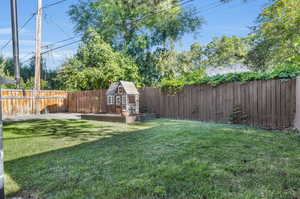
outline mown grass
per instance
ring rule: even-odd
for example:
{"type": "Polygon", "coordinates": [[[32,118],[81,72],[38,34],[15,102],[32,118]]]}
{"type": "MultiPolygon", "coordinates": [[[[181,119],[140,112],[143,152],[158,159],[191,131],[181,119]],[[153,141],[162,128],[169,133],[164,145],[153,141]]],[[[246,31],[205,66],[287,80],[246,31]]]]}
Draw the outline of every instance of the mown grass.
{"type": "Polygon", "coordinates": [[[14,123],[5,126],[5,151],[6,193],[11,196],[15,195],[27,198],[50,199],[145,199],[160,198],[177,199],[246,198],[295,199],[300,197],[300,136],[296,134],[276,131],[272,132],[245,127],[188,121],[180,121],[161,119],[130,125],[116,123],[98,122],[78,120],[48,120],[14,123]]]}

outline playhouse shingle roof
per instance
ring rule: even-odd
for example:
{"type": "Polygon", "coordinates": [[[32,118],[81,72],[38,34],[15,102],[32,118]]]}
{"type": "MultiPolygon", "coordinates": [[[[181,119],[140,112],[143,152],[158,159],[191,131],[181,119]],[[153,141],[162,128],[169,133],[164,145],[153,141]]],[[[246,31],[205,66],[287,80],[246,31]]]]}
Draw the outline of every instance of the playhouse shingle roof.
{"type": "Polygon", "coordinates": [[[117,83],[112,83],[109,88],[106,92],[106,95],[115,95],[116,92],[115,91],[117,88],[119,84],[119,82],[115,82],[117,83]]]}
{"type": "Polygon", "coordinates": [[[120,82],[124,89],[127,94],[129,94],[138,95],[139,93],[133,82],[123,81],[120,82]]]}
{"type": "Polygon", "coordinates": [[[106,93],[106,95],[114,95],[116,94],[116,90],[120,84],[122,85],[126,93],[132,95],[138,95],[139,93],[133,82],[123,81],[119,81],[121,82],[118,82],[111,84],[109,88],[106,93]]]}

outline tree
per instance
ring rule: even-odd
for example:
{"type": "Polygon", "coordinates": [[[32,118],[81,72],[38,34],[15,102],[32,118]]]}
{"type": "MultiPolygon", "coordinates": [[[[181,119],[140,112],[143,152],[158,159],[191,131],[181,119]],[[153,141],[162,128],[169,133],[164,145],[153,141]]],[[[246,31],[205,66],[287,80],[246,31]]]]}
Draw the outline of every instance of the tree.
{"type": "Polygon", "coordinates": [[[181,38],[185,33],[196,33],[202,23],[202,19],[193,13],[193,9],[189,8],[182,8],[180,0],[117,0],[113,1],[109,0],[97,0],[93,2],[82,2],[72,6],[69,13],[75,25],[75,31],[84,35],[91,26],[102,38],[106,43],[110,44],[113,49],[133,58],[139,67],[139,72],[142,77],[143,83],[147,85],[152,85],[156,83],[160,76],[158,68],[155,64],[156,58],[156,48],[170,49],[173,43],[181,38]]]}
{"type": "Polygon", "coordinates": [[[133,56],[144,50],[150,50],[151,47],[166,44],[167,41],[172,40],[174,41],[179,39],[184,33],[197,31],[201,24],[201,19],[193,14],[191,10],[180,6],[180,1],[176,0],[117,0],[113,1],[109,0],[97,0],[93,2],[84,2],[80,1],[77,5],[72,6],[69,13],[76,26],[76,31],[84,34],[88,28],[92,27],[102,36],[103,40],[110,44],[116,50],[124,50],[133,56]]]}
{"type": "Polygon", "coordinates": [[[13,59],[11,58],[5,58],[1,56],[0,57],[0,66],[1,70],[0,68],[1,72],[2,72],[8,76],[14,76],[14,68],[13,59]]]}
{"type": "Polygon", "coordinates": [[[138,85],[140,85],[140,79],[137,66],[132,58],[123,54],[112,49],[110,45],[104,41],[100,35],[94,31],[90,29],[84,40],[85,41],[79,48],[76,55],[72,58],[66,61],[63,65],[62,69],[58,73],[58,79],[63,85],[65,89],[72,90],[87,90],[107,88],[109,87],[109,82],[111,81],[116,82],[114,81],[126,80],[135,82],[138,85]]]}
{"type": "Polygon", "coordinates": [[[229,36],[224,36],[220,38],[215,37],[212,42],[208,43],[205,47],[204,54],[206,58],[205,63],[205,65],[210,66],[218,67],[221,66],[229,66],[243,63],[247,54],[249,46],[247,44],[246,40],[242,38],[240,38],[236,36],[228,37],[229,36]]]}
{"type": "Polygon", "coordinates": [[[171,79],[176,78],[180,76],[184,73],[192,72],[201,67],[205,67],[202,62],[203,62],[203,46],[199,44],[193,44],[190,50],[185,51],[181,52],[176,51],[175,48],[170,49],[162,48],[157,48],[154,52],[147,54],[147,66],[153,63],[152,67],[142,68],[144,69],[143,74],[148,74],[143,76],[144,82],[150,80],[149,84],[156,85],[163,79],[171,79]]]}
{"type": "MultiPolygon", "coordinates": [[[[10,59],[6,59],[2,56],[0,56],[0,78],[11,79],[13,79],[13,77],[9,76],[9,71],[7,70],[11,68],[9,67],[7,67],[11,64],[10,59]]],[[[7,85],[0,85],[0,88],[8,88],[13,85],[9,85],[5,84],[7,85]]]]}
{"type": "MultiPolygon", "coordinates": [[[[33,89],[34,87],[34,79],[35,61],[35,57],[32,57],[30,62],[29,65],[25,65],[21,63],[20,62],[21,68],[20,72],[21,78],[21,88],[28,89],[33,89]]],[[[42,57],[42,73],[41,88],[44,89],[60,89],[61,85],[59,81],[56,80],[57,72],[55,71],[50,70],[46,70],[46,63],[42,57]]],[[[2,57],[0,57],[0,77],[5,77],[10,79],[14,79],[14,67],[13,60],[12,58],[8,58],[6,59],[2,57]]],[[[16,84],[14,84],[6,86],[6,88],[16,88],[16,84]]]]}
{"type": "Polygon", "coordinates": [[[300,65],[300,8],[300,0],[273,0],[262,12],[258,18],[258,25],[254,27],[253,49],[249,53],[249,57],[248,62],[256,68],[264,69],[268,69],[276,67],[280,67],[286,65],[300,65]]]}

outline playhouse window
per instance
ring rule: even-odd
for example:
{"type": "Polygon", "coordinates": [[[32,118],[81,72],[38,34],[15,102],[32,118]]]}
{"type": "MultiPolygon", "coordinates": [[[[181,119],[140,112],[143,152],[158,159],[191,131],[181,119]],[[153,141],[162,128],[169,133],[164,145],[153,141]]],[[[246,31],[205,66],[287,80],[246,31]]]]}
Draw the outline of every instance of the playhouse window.
{"type": "Polygon", "coordinates": [[[123,88],[121,87],[118,88],[118,93],[121,94],[123,93],[123,88]]]}
{"type": "Polygon", "coordinates": [[[126,105],[126,95],[123,95],[122,98],[122,104],[125,105],[126,105]]]}
{"type": "Polygon", "coordinates": [[[108,96],[108,97],[107,101],[109,105],[115,104],[114,103],[114,97],[112,96],[108,96]]]}
{"type": "Polygon", "coordinates": [[[120,96],[117,96],[116,99],[116,105],[121,105],[121,100],[120,96]]]}
{"type": "Polygon", "coordinates": [[[135,104],[135,95],[129,95],[128,98],[129,103],[131,104],[135,104]]]}

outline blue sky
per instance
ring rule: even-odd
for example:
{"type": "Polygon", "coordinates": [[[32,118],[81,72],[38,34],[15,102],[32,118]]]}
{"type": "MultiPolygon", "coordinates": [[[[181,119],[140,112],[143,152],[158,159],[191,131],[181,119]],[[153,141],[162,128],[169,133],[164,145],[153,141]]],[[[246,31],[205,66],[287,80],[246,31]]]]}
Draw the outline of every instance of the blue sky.
{"type": "MultiPolygon", "coordinates": [[[[225,35],[232,36],[230,35],[245,36],[250,32],[248,27],[254,25],[255,19],[269,0],[249,0],[248,3],[244,3],[240,0],[233,0],[233,2],[216,7],[214,3],[218,0],[195,0],[191,3],[186,5],[200,9],[200,16],[202,16],[205,22],[197,35],[185,35],[183,39],[177,43],[178,50],[188,49],[193,42],[208,43],[213,37],[225,35]]],[[[65,2],[44,10],[43,31],[43,45],[47,45],[60,40],[74,36],[73,30],[73,26],[67,13],[69,6],[78,2],[78,0],[67,0],[65,2]]],[[[19,33],[20,41],[20,53],[21,61],[28,60],[34,50],[35,28],[35,18],[19,33]]],[[[10,6],[9,4],[10,0],[2,0],[0,10],[0,49],[4,43],[10,39],[10,6]]],[[[54,51],[46,55],[47,67],[53,69],[57,69],[65,59],[72,56],[76,51],[77,45],[74,45],[54,51]]],[[[19,28],[36,10],[37,0],[18,0],[19,28]]],[[[11,45],[2,50],[2,54],[6,56],[11,56],[11,45]]],[[[43,0],[44,5],[50,4],[59,0],[43,0]]],[[[56,47],[64,44],[62,43],[50,47],[56,47]]]]}

